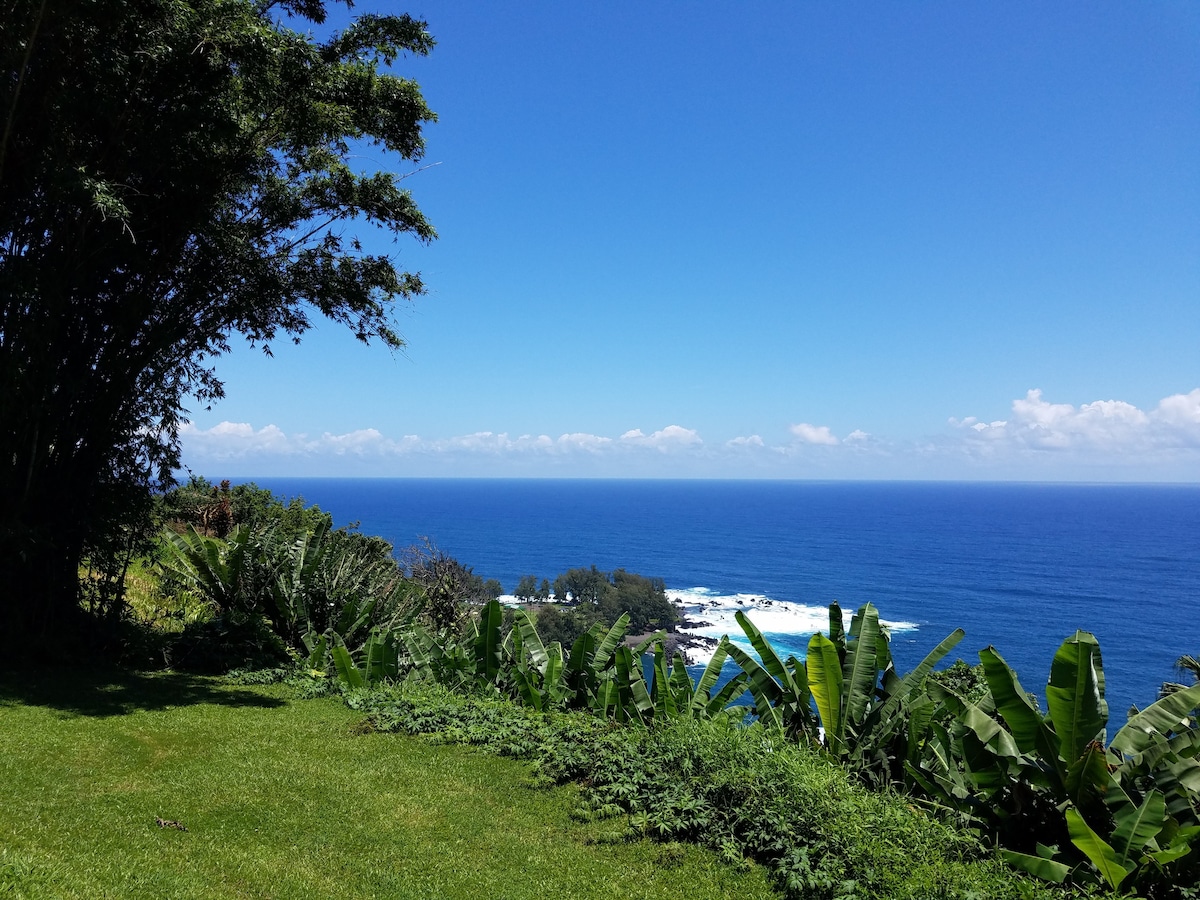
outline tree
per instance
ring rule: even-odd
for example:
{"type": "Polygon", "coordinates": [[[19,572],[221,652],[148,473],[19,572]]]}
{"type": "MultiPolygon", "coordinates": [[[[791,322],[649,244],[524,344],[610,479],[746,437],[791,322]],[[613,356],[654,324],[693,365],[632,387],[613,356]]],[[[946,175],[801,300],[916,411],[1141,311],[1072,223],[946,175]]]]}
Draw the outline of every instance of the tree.
{"type": "Polygon", "coordinates": [[[537,597],[537,581],[535,576],[531,575],[523,575],[519,581],[514,593],[514,597],[520,602],[531,602],[537,597]]]}
{"type": "Polygon", "coordinates": [[[364,16],[322,41],[288,26],[324,22],[327,0],[101,0],[83,5],[62,0],[13,0],[0,17],[0,477],[0,629],[18,642],[58,643],[63,629],[77,621],[80,560],[98,540],[131,525],[122,494],[134,486],[143,494],[167,481],[178,462],[178,430],[190,396],[204,404],[223,395],[212,363],[239,335],[268,352],[273,341],[299,338],[318,314],[349,327],[361,341],[401,347],[391,316],[394,303],[423,293],[422,281],[389,255],[367,252],[359,238],[368,229],[430,241],[435,234],[394,171],[363,171],[355,148],[374,144],[396,161],[422,158],[422,125],[434,119],[415,83],[384,71],[402,54],[425,55],[434,45],[424,23],[407,16],[364,16]]]}
{"type": "Polygon", "coordinates": [[[606,592],[599,603],[601,618],[614,621],[623,611],[630,614],[630,628],[633,633],[663,629],[673,631],[675,624],[682,619],[678,609],[665,594],[665,584],[661,578],[652,578],[618,569],[611,574],[611,580],[614,590],[606,592]]]}
{"type": "Polygon", "coordinates": [[[577,605],[581,604],[595,606],[599,604],[605,595],[611,592],[612,587],[607,574],[598,570],[593,564],[590,568],[579,567],[571,569],[557,577],[554,583],[554,597],[561,602],[569,601],[577,605]]]}

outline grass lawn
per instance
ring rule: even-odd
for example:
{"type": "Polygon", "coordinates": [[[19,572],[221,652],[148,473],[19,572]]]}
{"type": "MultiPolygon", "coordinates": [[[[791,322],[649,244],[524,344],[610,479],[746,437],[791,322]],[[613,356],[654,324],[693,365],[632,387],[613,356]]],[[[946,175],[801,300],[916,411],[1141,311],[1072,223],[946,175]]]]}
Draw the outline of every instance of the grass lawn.
{"type": "Polygon", "coordinates": [[[286,687],[238,687],[194,676],[33,672],[0,677],[0,897],[308,898],[470,898],[476,900],[531,898],[645,898],[772,897],[763,869],[733,870],[694,847],[608,840],[615,823],[579,824],[569,817],[577,795],[573,789],[536,790],[523,763],[401,736],[353,733],[359,715],[332,700],[292,700],[286,687]],[[183,825],[187,831],[157,825],[156,818],[183,825]]]}

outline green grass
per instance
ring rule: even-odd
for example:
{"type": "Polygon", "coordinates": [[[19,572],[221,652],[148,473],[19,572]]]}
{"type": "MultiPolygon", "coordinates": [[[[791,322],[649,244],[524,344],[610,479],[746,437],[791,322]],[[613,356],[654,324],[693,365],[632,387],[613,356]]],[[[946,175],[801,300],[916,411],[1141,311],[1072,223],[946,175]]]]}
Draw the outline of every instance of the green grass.
{"type": "Polygon", "coordinates": [[[474,900],[517,900],[521,898],[684,898],[773,896],[762,868],[734,870],[692,846],[611,839],[612,822],[578,823],[569,815],[580,801],[576,788],[536,789],[525,764],[480,752],[396,735],[354,733],[361,715],[332,700],[293,700],[286,687],[235,687],[213,679],[176,675],[22,673],[0,677],[0,897],[313,898],[470,898],[474,900]],[[181,822],[188,831],[159,827],[155,818],[181,822]]]}

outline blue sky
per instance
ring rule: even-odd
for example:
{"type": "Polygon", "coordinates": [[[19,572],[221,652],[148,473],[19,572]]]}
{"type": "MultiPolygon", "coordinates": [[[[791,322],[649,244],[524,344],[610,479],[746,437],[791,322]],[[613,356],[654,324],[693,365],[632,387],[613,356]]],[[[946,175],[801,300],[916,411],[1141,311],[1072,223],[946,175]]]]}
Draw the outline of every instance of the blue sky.
{"type": "MultiPolygon", "coordinates": [[[[441,235],[429,248],[403,239],[392,247],[405,267],[421,271],[431,293],[396,313],[406,352],[364,347],[332,324],[270,358],[240,348],[217,363],[229,395],[209,411],[195,410],[184,434],[184,463],[208,477],[268,475],[750,477],[1200,481],[1200,7],[1193,2],[1027,3],[417,3],[404,7],[427,20],[438,44],[430,58],[399,60],[394,71],[418,81],[440,121],[427,130],[427,165],[405,182],[441,235]]],[[[406,172],[414,166],[366,149],[364,163],[406,172]]]]}

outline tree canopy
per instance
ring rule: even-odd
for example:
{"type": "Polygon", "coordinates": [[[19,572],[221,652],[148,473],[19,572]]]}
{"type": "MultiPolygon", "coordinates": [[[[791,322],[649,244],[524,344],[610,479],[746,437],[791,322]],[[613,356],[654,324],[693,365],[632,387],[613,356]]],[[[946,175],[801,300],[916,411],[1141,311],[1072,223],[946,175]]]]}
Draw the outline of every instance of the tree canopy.
{"type": "Polygon", "coordinates": [[[360,339],[398,348],[393,303],[423,293],[422,281],[391,253],[370,252],[361,239],[368,230],[431,241],[435,233],[401,183],[405,171],[360,169],[354,148],[374,144],[396,165],[422,158],[422,125],[435,120],[416,83],[387,71],[402,54],[426,55],[434,45],[425,23],[406,15],[361,15],[346,28],[320,40],[296,28],[325,21],[326,0],[101,0],[83,5],[62,0],[13,0],[0,19],[0,496],[0,626],[16,637],[48,638],[75,616],[80,558],[128,523],[126,492],[162,481],[178,463],[178,428],[193,397],[202,404],[223,395],[213,362],[238,334],[267,350],[276,339],[298,339],[321,315],[346,326],[360,339]]]}

